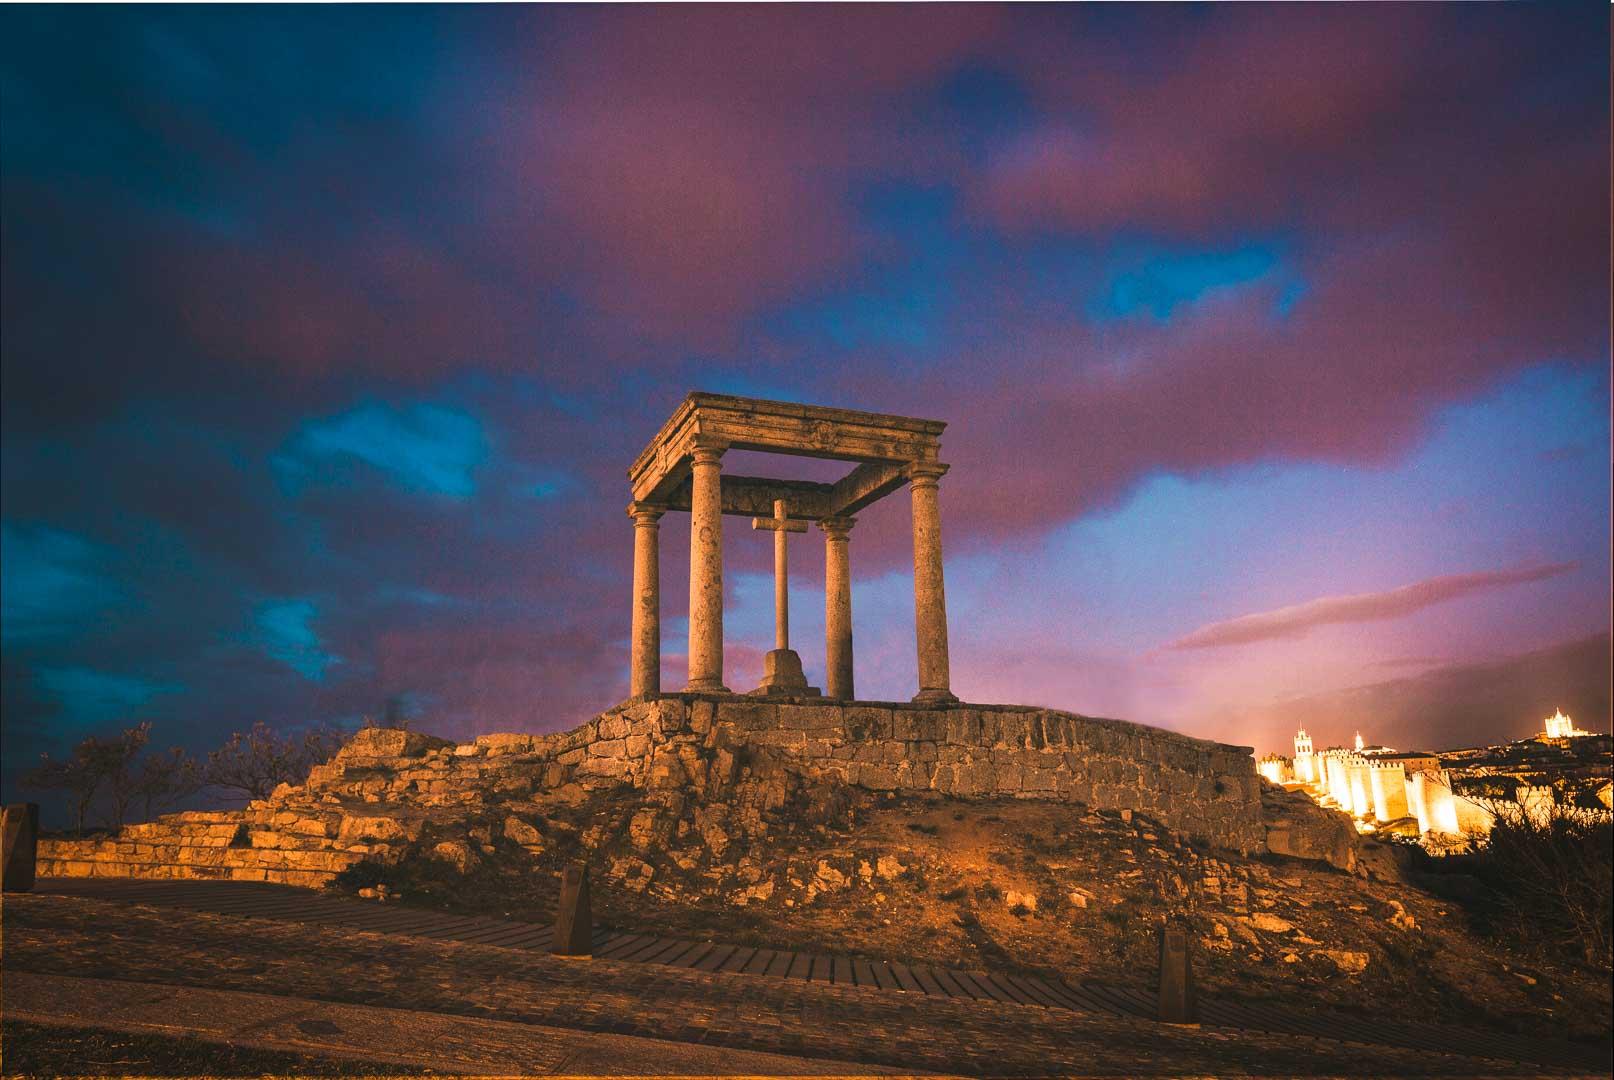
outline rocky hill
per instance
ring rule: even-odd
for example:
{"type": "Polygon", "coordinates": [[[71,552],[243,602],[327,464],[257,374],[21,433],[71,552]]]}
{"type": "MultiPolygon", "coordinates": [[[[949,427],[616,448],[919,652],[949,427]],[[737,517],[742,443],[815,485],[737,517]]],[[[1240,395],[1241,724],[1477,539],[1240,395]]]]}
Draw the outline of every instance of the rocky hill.
{"type": "Polygon", "coordinates": [[[1606,1030],[1609,988],[1586,973],[1529,962],[1473,935],[1460,908],[1407,884],[1390,848],[1360,842],[1347,819],[1258,780],[1248,751],[1127,724],[1041,710],[984,707],[830,706],[671,695],[627,705],[563,735],[492,735],[458,745],[412,730],[366,729],[307,779],[241,811],[174,815],[101,841],[42,841],[40,872],[255,879],[335,887],[417,903],[547,919],[561,865],[589,860],[598,918],[622,928],[954,966],[1000,968],[1147,986],[1153,974],[1155,929],[1168,914],[1196,927],[1203,983],[1248,997],[1289,996],[1298,985],[1321,1002],[1473,1023],[1479,1017],[1514,1027],[1606,1030]]]}

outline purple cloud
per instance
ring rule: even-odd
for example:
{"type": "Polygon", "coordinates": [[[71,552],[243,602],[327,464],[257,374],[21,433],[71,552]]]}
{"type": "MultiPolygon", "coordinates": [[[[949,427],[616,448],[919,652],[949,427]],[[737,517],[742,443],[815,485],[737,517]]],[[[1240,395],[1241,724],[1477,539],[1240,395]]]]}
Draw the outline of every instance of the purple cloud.
{"type": "Polygon", "coordinates": [[[1400,617],[1468,594],[1550,578],[1577,568],[1579,564],[1570,562],[1438,577],[1380,592],[1320,597],[1303,603],[1208,624],[1169,644],[1168,648],[1185,649],[1218,647],[1300,637],[1314,627],[1334,624],[1373,621],[1400,617]]]}

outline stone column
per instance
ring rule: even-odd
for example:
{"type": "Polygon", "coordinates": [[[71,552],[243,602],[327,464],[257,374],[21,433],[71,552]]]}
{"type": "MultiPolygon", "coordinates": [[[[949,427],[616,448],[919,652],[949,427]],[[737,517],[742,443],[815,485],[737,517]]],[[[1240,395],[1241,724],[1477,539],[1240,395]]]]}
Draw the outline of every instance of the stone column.
{"type": "MultiPolygon", "coordinates": [[[[776,650],[786,650],[790,648],[789,638],[788,591],[788,532],[783,529],[774,531],[774,547],[776,650]]],[[[783,500],[775,500],[775,518],[785,517],[783,500]]]]}
{"type": "Polygon", "coordinates": [[[630,685],[630,697],[658,694],[660,690],[660,648],[659,627],[660,605],[659,570],[659,520],[665,508],[635,501],[628,509],[635,525],[630,685]]]}
{"type": "Polygon", "coordinates": [[[948,467],[939,463],[917,463],[908,470],[911,488],[914,547],[914,583],[919,690],[913,700],[917,702],[945,702],[958,700],[950,691],[949,661],[937,483],[948,467]]]}
{"type": "Polygon", "coordinates": [[[685,690],[701,692],[729,692],[723,681],[723,616],[722,527],[720,475],[722,447],[697,445],[693,452],[692,472],[688,681],[685,690]]]}
{"type": "Polygon", "coordinates": [[[853,517],[823,518],[819,523],[825,534],[826,658],[826,692],[829,699],[854,700],[854,692],[850,577],[849,572],[849,534],[856,521],[853,517]]]}

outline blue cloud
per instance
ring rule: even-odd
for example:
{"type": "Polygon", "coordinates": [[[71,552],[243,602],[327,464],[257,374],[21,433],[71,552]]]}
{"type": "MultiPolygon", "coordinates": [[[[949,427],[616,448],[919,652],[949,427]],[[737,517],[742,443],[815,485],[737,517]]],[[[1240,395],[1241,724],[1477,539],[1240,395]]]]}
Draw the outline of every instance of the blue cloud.
{"type": "MultiPolygon", "coordinates": [[[[1095,316],[1124,318],[1143,312],[1160,321],[1168,320],[1179,306],[1190,304],[1215,291],[1236,287],[1267,278],[1280,268],[1278,254],[1265,245],[1248,245],[1226,251],[1155,251],[1124,260],[1126,266],[1111,277],[1095,316]]],[[[1278,305],[1279,314],[1285,314],[1305,291],[1298,281],[1287,281],[1278,305]]]]}
{"type": "Polygon", "coordinates": [[[959,139],[966,153],[975,161],[983,161],[993,146],[1031,127],[1040,117],[1027,86],[1018,76],[1002,67],[971,61],[949,72],[930,94],[919,102],[915,122],[948,131],[959,139]]]}
{"type": "Polygon", "coordinates": [[[84,621],[127,601],[124,592],[97,567],[105,557],[100,550],[77,536],[46,527],[8,524],[0,525],[0,639],[9,644],[39,640],[77,629],[84,621]]]}
{"type": "Polygon", "coordinates": [[[476,494],[478,469],[488,458],[490,445],[480,422],[469,414],[425,403],[398,409],[372,402],[330,419],[307,423],[272,462],[282,481],[295,490],[311,485],[352,486],[356,481],[354,465],[377,471],[402,490],[459,498],[476,494]]]}
{"type": "Polygon", "coordinates": [[[783,307],[763,321],[774,334],[825,342],[839,351],[870,347],[892,347],[916,354],[936,349],[944,338],[946,314],[953,300],[952,277],[966,268],[969,241],[958,232],[954,219],[957,195],[950,187],[892,183],[871,184],[857,196],[862,221],[893,239],[901,255],[822,295],[783,307]]]}
{"type": "Polygon", "coordinates": [[[91,729],[105,724],[131,721],[145,705],[160,694],[173,692],[178,688],[159,684],[141,678],[107,673],[84,668],[41,668],[35,676],[45,694],[59,703],[70,728],[91,729]]]}
{"type": "Polygon", "coordinates": [[[322,681],[329,667],[341,663],[341,659],[325,651],[322,641],[312,624],[318,613],[315,603],[307,599],[287,599],[267,602],[258,606],[254,614],[258,643],[267,655],[287,665],[310,681],[322,681]]]}

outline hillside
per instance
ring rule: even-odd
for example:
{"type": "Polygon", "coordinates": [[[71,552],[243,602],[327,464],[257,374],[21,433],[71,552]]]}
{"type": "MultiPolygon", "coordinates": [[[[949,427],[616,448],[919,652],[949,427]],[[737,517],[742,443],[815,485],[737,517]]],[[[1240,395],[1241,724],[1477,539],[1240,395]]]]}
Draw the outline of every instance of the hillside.
{"type": "Polygon", "coordinates": [[[561,867],[588,860],[599,921],[621,929],[943,966],[1090,978],[1147,990],[1155,976],[1157,928],[1170,915],[1193,927],[1201,984],[1226,996],[1306,1000],[1373,1013],[1555,1034],[1606,1033],[1611,1002],[1607,981],[1590,970],[1525,956],[1477,934],[1460,906],[1411,885],[1392,848],[1359,842],[1344,817],[1258,781],[1248,752],[1119,723],[1043,712],[970,706],[937,712],[718,702],[670,699],[611,713],[562,736],[493,735],[457,745],[416,732],[369,728],[308,779],[242,811],[174,815],[103,841],[41,841],[44,872],[270,880],[330,887],[412,904],[548,921],[561,867]],[[1173,780],[1170,759],[1202,771],[1173,780]]]}

